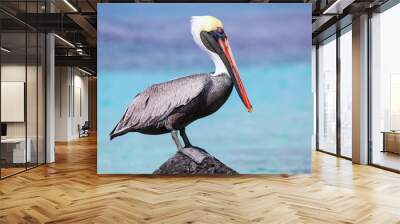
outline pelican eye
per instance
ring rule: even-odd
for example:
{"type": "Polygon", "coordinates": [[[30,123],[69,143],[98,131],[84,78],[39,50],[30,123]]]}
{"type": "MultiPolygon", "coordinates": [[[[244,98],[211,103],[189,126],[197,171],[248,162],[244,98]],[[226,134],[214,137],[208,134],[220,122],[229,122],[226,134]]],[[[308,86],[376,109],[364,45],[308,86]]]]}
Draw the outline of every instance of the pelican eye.
{"type": "Polygon", "coordinates": [[[215,30],[210,32],[215,39],[221,39],[226,38],[226,35],[223,29],[219,27],[220,28],[218,28],[215,30]]]}

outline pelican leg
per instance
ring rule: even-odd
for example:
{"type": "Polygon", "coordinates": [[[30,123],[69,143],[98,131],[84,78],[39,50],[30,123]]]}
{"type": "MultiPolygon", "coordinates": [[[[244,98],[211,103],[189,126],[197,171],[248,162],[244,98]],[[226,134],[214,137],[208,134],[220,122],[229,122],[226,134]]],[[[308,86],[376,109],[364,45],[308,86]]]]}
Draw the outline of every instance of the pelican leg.
{"type": "Polygon", "coordinates": [[[179,138],[177,134],[177,131],[176,130],[172,130],[171,133],[171,135],[179,151],[181,151],[183,147],[182,146],[179,140],[179,138]]]}
{"type": "Polygon", "coordinates": [[[192,145],[189,140],[186,134],[185,129],[186,128],[184,128],[180,130],[180,134],[184,142],[185,146],[185,148],[190,147],[192,147],[192,145]]]}
{"type": "Polygon", "coordinates": [[[185,155],[195,162],[195,163],[199,164],[208,156],[196,148],[191,146],[190,142],[188,140],[187,136],[181,132],[181,135],[185,142],[185,147],[182,147],[177,134],[177,130],[172,130],[171,133],[171,135],[178,149],[178,151],[185,155]],[[184,135],[185,137],[182,136],[184,135]],[[186,137],[186,141],[185,139],[186,137]]]}

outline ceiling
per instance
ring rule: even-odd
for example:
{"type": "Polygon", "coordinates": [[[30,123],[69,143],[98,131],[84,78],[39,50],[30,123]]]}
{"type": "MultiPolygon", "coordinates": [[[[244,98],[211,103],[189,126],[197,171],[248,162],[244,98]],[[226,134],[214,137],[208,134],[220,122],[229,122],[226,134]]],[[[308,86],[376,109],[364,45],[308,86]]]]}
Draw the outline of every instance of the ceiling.
{"type": "Polygon", "coordinates": [[[313,13],[312,26],[313,44],[317,44],[323,40],[334,34],[339,30],[351,24],[353,17],[357,16],[363,13],[367,13],[372,12],[379,7],[387,2],[392,0],[310,0],[313,4],[313,13]]]}
{"type": "MultiPolygon", "coordinates": [[[[7,55],[7,58],[18,58],[18,55],[25,55],[25,32],[39,33],[48,32],[52,32],[56,33],[55,42],[56,65],[74,66],[78,66],[94,74],[96,73],[96,46],[97,38],[96,31],[97,27],[96,6],[99,1],[95,0],[46,0],[36,0],[32,1],[20,0],[1,0],[0,5],[0,22],[4,40],[3,45],[7,42],[7,47],[14,49],[11,53],[7,55]]],[[[27,50],[29,59],[29,52],[33,52],[36,47],[28,44],[27,50]]]]}

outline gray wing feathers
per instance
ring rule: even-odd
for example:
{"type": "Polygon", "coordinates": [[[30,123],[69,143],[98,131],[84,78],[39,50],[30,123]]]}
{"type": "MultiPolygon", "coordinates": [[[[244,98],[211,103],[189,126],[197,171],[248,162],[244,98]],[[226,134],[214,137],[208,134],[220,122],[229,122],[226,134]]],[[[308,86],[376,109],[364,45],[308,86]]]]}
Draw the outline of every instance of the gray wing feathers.
{"type": "Polygon", "coordinates": [[[169,116],[176,109],[187,104],[201,93],[206,86],[211,80],[208,74],[200,74],[198,75],[193,75],[173,80],[163,83],[153,85],[137,95],[127,109],[124,115],[110,134],[111,138],[124,134],[129,131],[133,131],[147,127],[152,125],[156,125],[169,116]]]}

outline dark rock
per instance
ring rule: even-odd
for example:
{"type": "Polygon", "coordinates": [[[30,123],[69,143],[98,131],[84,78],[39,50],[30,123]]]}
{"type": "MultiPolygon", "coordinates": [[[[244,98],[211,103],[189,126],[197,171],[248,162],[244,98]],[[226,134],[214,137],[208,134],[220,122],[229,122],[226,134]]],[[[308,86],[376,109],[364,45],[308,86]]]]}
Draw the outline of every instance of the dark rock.
{"type": "Polygon", "coordinates": [[[200,164],[196,163],[189,157],[185,155],[180,152],[178,152],[161,165],[158,169],[153,172],[153,174],[169,175],[174,174],[174,175],[191,174],[227,174],[229,175],[238,174],[236,171],[227,166],[204,150],[200,149],[206,156],[200,164]]]}

